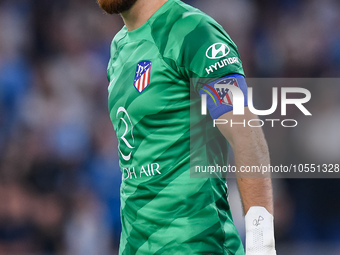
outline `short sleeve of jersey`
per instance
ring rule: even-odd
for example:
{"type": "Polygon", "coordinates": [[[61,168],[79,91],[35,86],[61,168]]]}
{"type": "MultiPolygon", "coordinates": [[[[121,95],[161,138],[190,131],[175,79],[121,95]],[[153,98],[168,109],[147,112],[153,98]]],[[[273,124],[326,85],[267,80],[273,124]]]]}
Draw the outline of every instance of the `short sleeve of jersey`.
{"type": "MultiPolygon", "coordinates": [[[[202,13],[184,13],[182,19],[177,22],[177,29],[182,30],[182,34],[183,38],[179,38],[182,42],[182,44],[177,61],[181,72],[187,79],[198,78],[210,78],[214,79],[224,77],[228,75],[235,74],[244,75],[239,53],[235,44],[221,26],[211,18],[202,13]]],[[[199,82],[195,82],[193,85],[197,92],[202,86],[199,82]]]]}

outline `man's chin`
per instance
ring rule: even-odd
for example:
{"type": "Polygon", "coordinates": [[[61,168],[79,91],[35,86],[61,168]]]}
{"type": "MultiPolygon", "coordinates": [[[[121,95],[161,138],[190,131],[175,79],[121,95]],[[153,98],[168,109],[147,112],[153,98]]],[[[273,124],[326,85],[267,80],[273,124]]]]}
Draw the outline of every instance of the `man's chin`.
{"type": "Polygon", "coordinates": [[[136,0],[97,0],[98,3],[101,8],[106,12],[110,14],[118,14],[130,10],[133,5],[138,1],[136,0]]]}

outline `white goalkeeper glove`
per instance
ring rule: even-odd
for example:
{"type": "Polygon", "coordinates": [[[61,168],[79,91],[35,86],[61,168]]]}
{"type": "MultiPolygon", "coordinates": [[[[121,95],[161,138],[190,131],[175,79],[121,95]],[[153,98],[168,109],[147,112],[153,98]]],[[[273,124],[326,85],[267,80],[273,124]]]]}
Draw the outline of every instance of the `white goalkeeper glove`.
{"type": "Polygon", "coordinates": [[[274,235],[274,228],[273,217],[264,207],[258,206],[254,206],[250,208],[245,217],[246,237],[246,255],[276,255],[274,235]]]}

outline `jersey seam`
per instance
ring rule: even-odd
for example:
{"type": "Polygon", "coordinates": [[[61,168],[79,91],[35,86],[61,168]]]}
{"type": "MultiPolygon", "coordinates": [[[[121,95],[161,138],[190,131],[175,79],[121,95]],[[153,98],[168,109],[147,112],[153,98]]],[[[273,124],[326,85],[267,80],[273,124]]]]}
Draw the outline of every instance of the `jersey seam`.
{"type": "Polygon", "coordinates": [[[121,37],[118,41],[114,42],[114,40],[113,43],[115,43],[117,46],[113,56],[112,57],[112,53],[111,56],[110,60],[113,60],[119,53],[122,47],[123,47],[127,44],[129,43],[124,43],[121,45],[118,44],[127,36],[127,33],[125,33],[123,37],[121,37]]]}
{"type": "MultiPolygon", "coordinates": [[[[164,58],[166,57],[162,54],[161,54],[159,46],[157,45],[153,34],[151,34],[154,44],[157,48],[160,56],[165,65],[175,72],[177,73],[184,78],[185,78],[185,75],[181,73],[181,71],[180,70],[176,70],[167,63],[164,58]]],[[[187,68],[178,63],[178,59],[175,58],[171,56],[169,56],[169,59],[173,60],[177,67],[180,68],[187,68]]],[[[179,6],[187,11],[189,11],[190,10],[181,5],[178,1],[174,0],[174,4],[178,5],[179,6]]],[[[199,25],[200,23],[198,22],[194,29],[196,29],[199,25]]],[[[197,75],[196,73],[188,68],[189,71],[194,73],[197,75]]],[[[148,24],[151,28],[151,25],[148,19],[148,24]]],[[[174,26],[178,20],[172,25],[174,26]]],[[[204,17],[201,17],[201,21],[203,18],[204,17]]],[[[190,80],[190,77],[186,77],[189,78],[190,80]]]]}
{"type": "MultiPolygon", "coordinates": [[[[180,74],[181,77],[183,75],[178,71],[180,70],[176,70],[167,63],[164,58],[166,57],[162,54],[161,54],[159,46],[157,45],[155,39],[153,35],[151,35],[153,40],[153,43],[156,47],[158,51],[160,58],[165,65],[170,69],[174,71],[176,73],[180,74]]],[[[176,66],[178,66],[177,62],[174,58],[170,57],[168,58],[172,60],[175,62],[176,66]]]]}
{"type": "Polygon", "coordinates": [[[126,31],[123,37],[120,38],[117,42],[117,46],[118,44],[121,40],[122,40],[127,36],[128,32],[126,31]]]}

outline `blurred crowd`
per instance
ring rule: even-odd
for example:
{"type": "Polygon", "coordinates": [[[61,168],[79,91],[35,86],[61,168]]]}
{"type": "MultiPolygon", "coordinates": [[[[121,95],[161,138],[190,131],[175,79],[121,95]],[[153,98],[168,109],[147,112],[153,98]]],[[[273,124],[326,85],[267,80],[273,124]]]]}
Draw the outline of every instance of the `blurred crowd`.
{"type": "Polygon", "coordinates": [[[102,14],[94,1],[9,0],[0,2],[0,191],[0,254],[55,254],[63,252],[76,255],[93,254],[109,254],[119,241],[120,222],[119,217],[119,187],[121,176],[118,168],[116,148],[113,129],[108,116],[106,67],[109,56],[109,47],[112,36],[123,26],[119,18],[102,14]]]}
{"type": "MultiPolygon", "coordinates": [[[[121,18],[104,14],[98,7],[95,0],[0,0],[0,255],[52,254],[93,255],[116,254],[120,231],[119,206],[119,189],[121,174],[118,165],[117,144],[107,109],[107,87],[106,68],[109,57],[110,41],[123,25],[121,18]]],[[[191,0],[186,2],[199,8],[217,20],[231,36],[238,46],[247,77],[340,77],[340,3],[336,0],[191,0]]],[[[320,254],[319,249],[329,254],[340,254],[340,196],[338,180],[281,180],[275,180],[275,197],[277,242],[283,254],[320,254]]],[[[340,143],[338,128],[340,124],[340,87],[335,85],[329,88],[315,88],[313,94],[318,95],[317,104],[313,109],[316,114],[311,122],[305,122],[303,129],[271,129],[265,130],[274,164],[309,162],[311,158],[317,163],[339,163],[340,143]]],[[[240,208],[234,216],[236,224],[242,221],[240,208]]]]}

